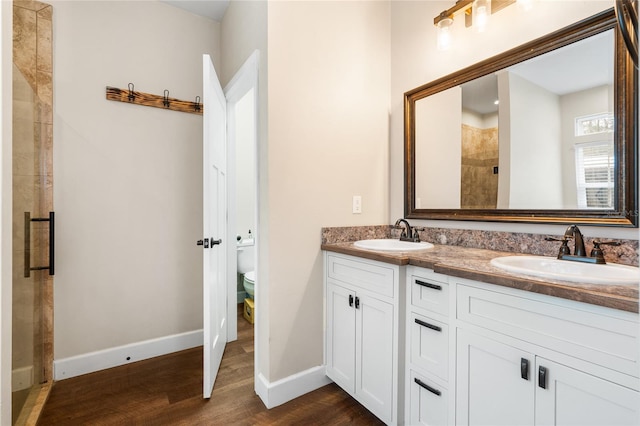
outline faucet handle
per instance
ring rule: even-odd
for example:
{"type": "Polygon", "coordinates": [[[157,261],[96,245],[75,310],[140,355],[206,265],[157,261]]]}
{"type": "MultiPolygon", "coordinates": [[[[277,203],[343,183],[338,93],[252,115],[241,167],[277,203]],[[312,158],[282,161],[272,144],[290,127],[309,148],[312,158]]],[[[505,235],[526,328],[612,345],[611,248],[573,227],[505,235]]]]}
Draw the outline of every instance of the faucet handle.
{"type": "Polygon", "coordinates": [[[604,253],[600,246],[603,245],[620,246],[622,243],[615,241],[605,241],[593,240],[593,248],[590,255],[596,259],[596,263],[601,264],[605,264],[604,253]]]}
{"type": "Polygon", "coordinates": [[[560,247],[558,255],[558,259],[562,258],[562,256],[566,255],[570,255],[570,249],[568,246],[568,240],[572,237],[565,236],[561,239],[560,239],[552,237],[546,237],[545,240],[548,241],[557,241],[562,243],[561,247],[560,247]]]}

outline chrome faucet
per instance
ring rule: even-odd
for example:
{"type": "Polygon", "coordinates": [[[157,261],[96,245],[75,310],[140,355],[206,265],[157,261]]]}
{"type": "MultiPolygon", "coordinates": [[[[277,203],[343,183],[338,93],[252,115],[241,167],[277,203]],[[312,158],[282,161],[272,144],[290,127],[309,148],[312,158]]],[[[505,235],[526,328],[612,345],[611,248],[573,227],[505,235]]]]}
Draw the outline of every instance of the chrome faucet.
{"type": "Polygon", "coordinates": [[[583,236],[579,228],[574,224],[569,226],[566,230],[564,234],[565,239],[574,239],[574,255],[577,256],[585,257],[587,256],[585,247],[584,242],[583,236]]]}
{"type": "Polygon", "coordinates": [[[418,231],[410,225],[406,219],[401,218],[396,221],[394,228],[402,228],[401,224],[405,226],[401,234],[400,239],[402,241],[420,242],[420,239],[418,231]]]}

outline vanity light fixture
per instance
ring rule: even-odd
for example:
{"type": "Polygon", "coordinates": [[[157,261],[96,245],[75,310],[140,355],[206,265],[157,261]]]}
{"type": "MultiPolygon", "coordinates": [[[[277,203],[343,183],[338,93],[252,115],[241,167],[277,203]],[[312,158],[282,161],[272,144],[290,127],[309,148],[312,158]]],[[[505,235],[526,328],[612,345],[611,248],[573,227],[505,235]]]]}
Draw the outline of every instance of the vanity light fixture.
{"type": "Polygon", "coordinates": [[[446,50],[450,47],[452,40],[451,30],[455,15],[459,12],[464,12],[465,18],[465,27],[473,26],[478,32],[482,32],[486,29],[490,15],[501,9],[517,2],[522,4],[523,10],[529,10],[535,0],[458,0],[452,7],[442,12],[434,18],[434,25],[437,31],[437,46],[438,50],[446,50]]]}

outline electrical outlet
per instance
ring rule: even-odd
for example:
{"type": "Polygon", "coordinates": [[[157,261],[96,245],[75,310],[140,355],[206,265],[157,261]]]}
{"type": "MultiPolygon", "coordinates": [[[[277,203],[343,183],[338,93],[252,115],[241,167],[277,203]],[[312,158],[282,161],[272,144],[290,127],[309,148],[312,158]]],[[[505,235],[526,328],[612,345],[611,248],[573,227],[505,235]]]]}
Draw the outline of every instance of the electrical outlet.
{"type": "Polygon", "coordinates": [[[362,212],[362,200],[361,196],[357,195],[353,195],[352,209],[352,213],[357,214],[363,213],[362,212]]]}

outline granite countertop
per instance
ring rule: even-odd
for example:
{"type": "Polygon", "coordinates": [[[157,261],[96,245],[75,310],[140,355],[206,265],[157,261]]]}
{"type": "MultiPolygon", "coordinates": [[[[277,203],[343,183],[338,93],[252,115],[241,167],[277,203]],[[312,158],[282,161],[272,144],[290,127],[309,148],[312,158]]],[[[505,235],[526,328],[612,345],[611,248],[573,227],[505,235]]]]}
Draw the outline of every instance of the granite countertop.
{"type": "Polygon", "coordinates": [[[597,305],[638,313],[638,285],[605,285],[585,284],[556,280],[539,278],[520,274],[508,273],[491,265],[490,260],[495,257],[515,255],[514,253],[446,245],[436,245],[431,249],[408,252],[383,252],[361,249],[354,246],[353,242],[322,244],[320,249],[398,265],[413,265],[430,269],[446,275],[489,283],[597,305]]]}

